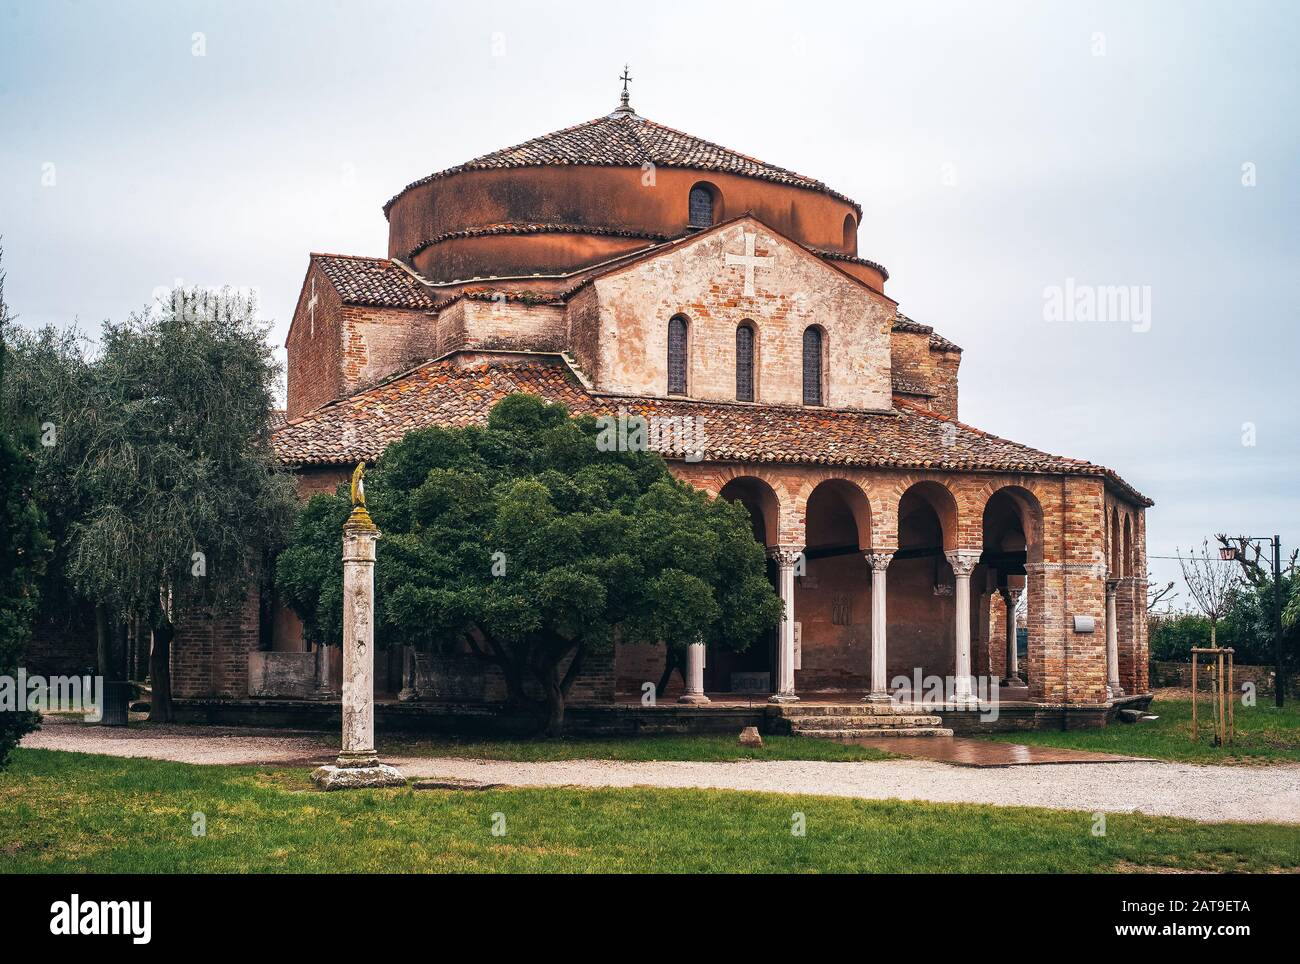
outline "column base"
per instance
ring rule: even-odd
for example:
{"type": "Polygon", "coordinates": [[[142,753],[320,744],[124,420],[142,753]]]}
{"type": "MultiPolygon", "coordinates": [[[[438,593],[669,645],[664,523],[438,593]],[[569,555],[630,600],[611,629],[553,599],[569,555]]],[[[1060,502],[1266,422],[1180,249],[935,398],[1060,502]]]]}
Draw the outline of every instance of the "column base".
{"type": "Polygon", "coordinates": [[[873,703],[888,703],[893,701],[891,694],[885,691],[872,691],[862,698],[862,702],[873,703]]]}
{"type": "Polygon", "coordinates": [[[1117,683],[1107,683],[1107,689],[1108,697],[1112,699],[1124,697],[1126,694],[1122,686],[1117,683]]]}
{"type": "Polygon", "coordinates": [[[767,702],[776,704],[793,703],[799,701],[799,697],[793,693],[779,693],[770,695],[767,702]]]}
{"type": "Polygon", "coordinates": [[[1008,676],[1001,680],[1000,686],[1005,687],[1027,688],[1027,683],[1025,679],[1019,676],[1008,676]]]}
{"type": "Polygon", "coordinates": [[[400,702],[408,702],[418,699],[418,694],[416,690],[412,688],[407,687],[402,689],[401,689],[397,697],[400,702]]]}
{"type": "Polygon", "coordinates": [[[685,693],[678,697],[677,703],[681,704],[700,705],[711,703],[710,699],[702,693],[685,693]]]}
{"type": "Polygon", "coordinates": [[[977,696],[970,694],[964,694],[962,695],[955,695],[951,700],[947,701],[947,705],[955,709],[976,709],[980,707],[980,702],[977,696]]]}
{"type": "Polygon", "coordinates": [[[312,781],[318,789],[328,791],[348,789],[376,788],[406,786],[406,779],[396,768],[380,763],[368,766],[323,766],[312,772],[312,781]]]}

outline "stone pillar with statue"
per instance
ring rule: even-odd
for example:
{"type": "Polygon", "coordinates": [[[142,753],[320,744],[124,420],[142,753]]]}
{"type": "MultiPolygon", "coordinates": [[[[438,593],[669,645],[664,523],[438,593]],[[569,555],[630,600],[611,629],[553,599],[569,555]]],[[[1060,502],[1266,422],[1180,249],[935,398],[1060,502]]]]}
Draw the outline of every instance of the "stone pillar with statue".
{"type": "Polygon", "coordinates": [[[364,462],[353,473],[351,491],[353,509],[343,528],[343,638],[342,747],[336,765],[319,767],[311,776],[316,786],[326,790],[398,786],[405,785],[405,779],[398,770],[379,761],[374,742],[374,571],[376,543],[381,534],[367,511],[364,492],[364,462]]]}

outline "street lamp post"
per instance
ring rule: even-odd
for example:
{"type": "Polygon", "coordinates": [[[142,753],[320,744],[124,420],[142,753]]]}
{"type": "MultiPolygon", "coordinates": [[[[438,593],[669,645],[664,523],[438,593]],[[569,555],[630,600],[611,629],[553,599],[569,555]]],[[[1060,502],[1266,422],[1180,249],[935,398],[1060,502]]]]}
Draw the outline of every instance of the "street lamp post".
{"type": "MultiPolygon", "coordinates": [[[[1276,535],[1270,537],[1238,537],[1241,543],[1258,543],[1265,542],[1270,544],[1273,558],[1274,634],[1275,689],[1275,705],[1280,708],[1284,705],[1285,678],[1282,663],[1282,628],[1281,615],[1282,605],[1280,536],[1276,535]]],[[[1237,546],[1224,546],[1219,549],[1221,558],[1228,561],[1236,561],[1239,557],[1237,546]]]]}

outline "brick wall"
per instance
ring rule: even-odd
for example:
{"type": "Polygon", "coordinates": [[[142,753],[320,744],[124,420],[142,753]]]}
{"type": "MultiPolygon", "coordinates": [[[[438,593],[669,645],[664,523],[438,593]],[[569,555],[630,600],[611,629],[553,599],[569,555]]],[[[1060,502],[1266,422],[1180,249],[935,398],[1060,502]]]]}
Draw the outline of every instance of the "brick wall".
{"type": "Polygon", "coordinates": [[[294,419],[341,395],[343,385],[341,365],[342,324],[342,305],[338,294],[325,274],[314,263],[309,266],[286,340],[287,366],[287,418],[294,419]],[[309,306],[314,284],[317,301],[314,312],[309,306]]]}
{"type": "Polygon", "coordinates": [[[395,372],[402,371],[434,355],[435,323],[430,313],[414,310],[345,305],[326,274],[313,263],[307,273],[286,341],[288,364],[287,417],[292,420],[330,401],[352,393],[395,372]],[[316,301],[314,312],[310,305],[314,285],[316,301]]]}
{"type": "Polygon", "coordinates": [[[97,668],[97,636],[93,610],[89,606],[73,604],[57,606],[42,606],[23,654],[22,665],[31,675],[79,675],[97,668]]]}
{"type": "MultiPolygon", "coordinates": [[[[1163,687],[1191,688],[1191,664],[1165,661],[1150,661],[1149,666],[1150,681],[1154,687],[1163,687]]],[[[1239,689],[1244,683],[1253,683],[1259,692],[1273,693],[1275,675],[1273,667],[1247,664],[1234,664],[1235,685],[1239,689]]],[[[1198,689],[1207,691],[1211,690],[1211,680],[1206,657],[1202,657],[1198,674],[1198,689]]],[[[1287,677],[1287,692],[1292,695],[1300,690],[1300,673],[1287,677]]]]}
{"type": "Polygon", "coordinates": [[[958,373],[961,357],[960,353],[936,351],[930,347],[930,335],[921,333],[899,331],[891,334],[891,374],[916,384],[932,395],[930,399],[915,399],[919,404],[948,418],[956,419],[958,415],[958,373]]]}
{"type": "Polygon", "coordinates": [[[259,649],[259,592],[254,584],[240,609],[232,613],[219,615],[200,613],[188,614],[178,622],[171,652],[171,668],[173,695],[178,698],[217,698],[240,699],[248,697],[248,654],[259,649]]]}

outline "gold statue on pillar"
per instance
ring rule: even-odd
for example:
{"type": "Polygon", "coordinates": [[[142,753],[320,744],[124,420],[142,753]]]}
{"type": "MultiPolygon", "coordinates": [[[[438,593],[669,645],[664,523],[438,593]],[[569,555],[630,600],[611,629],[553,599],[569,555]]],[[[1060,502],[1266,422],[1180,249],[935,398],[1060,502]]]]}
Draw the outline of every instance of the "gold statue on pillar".
{"type": "Polygon", "coordinates": [[[360,462],[354,470],[351,480],[351,496],[352,510],[344,528],[374,530],[377,529],[368,512],[365,495],[364,482],[365,462],[360,462]]]}
{"type": "Polygon", "coordinates": [[[361,506],[363,509],[366,505],[364,486],[364,478],[365,462],[361,461],[355,468],[351,478],[351,502],[354,507],[361,506]]]}

